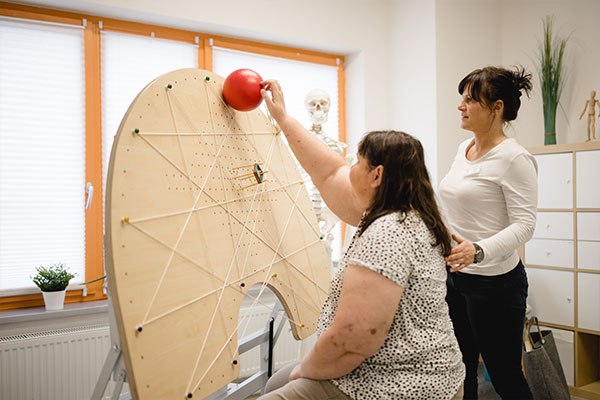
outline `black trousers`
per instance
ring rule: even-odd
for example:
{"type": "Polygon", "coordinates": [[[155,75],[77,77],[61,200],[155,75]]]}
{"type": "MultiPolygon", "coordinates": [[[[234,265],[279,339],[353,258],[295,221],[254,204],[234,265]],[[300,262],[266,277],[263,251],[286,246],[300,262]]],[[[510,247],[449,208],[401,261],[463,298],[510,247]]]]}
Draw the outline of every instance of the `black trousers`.
{"type": "Polygon", "coordinates": [[[494,276],[475,275],[457,272],[448,274],[447,285],[448,290],[446,300],[449,306],[450,314],[466,368],[466,376],[464,390],[464,399],[477,399],[477,371],[479,356],[481,354],[495,390],[504,399],[533,399],[532,395],[522,371],[521,363],[522,349],[522,335],[524,326],[528,283],[524,265],[520,262],[513,270],[502,275],[494,276]]]}

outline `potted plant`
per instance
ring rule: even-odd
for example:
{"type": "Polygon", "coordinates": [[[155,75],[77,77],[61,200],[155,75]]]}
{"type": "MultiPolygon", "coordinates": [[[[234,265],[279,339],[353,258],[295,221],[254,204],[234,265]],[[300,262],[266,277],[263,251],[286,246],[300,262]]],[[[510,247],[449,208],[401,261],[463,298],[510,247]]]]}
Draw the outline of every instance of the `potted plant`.
{"type": "Polygon", "coordinates": [[[47,267],[42,266],[36,267],[37,273],[31,280],[41,289],[43,296],[46,310],[59,310],[63,309],[66,290],[70,280],[76,276],[68,272],[68,268],[62,263],[58,263],[47,267]]]}
{"type": "Polygon", "coordinates": [[[552,16],[547,16],[543,22],[543,40],[539,47],[539,61],[538,72],[542,93],[544,121],[544,145],[556,144],[556,112],[563,89],[565,78],[564,58],[565,50],[568,38],[563,38],[553,35],[553,20],[552,16]]]}

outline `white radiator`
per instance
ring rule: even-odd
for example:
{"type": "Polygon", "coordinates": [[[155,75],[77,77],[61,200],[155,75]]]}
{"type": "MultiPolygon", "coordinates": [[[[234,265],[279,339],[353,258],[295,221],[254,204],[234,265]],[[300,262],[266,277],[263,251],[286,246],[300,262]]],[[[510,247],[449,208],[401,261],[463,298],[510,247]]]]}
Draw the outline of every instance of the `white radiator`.
{"type": "MultiPolygon", "coordinates": [[[[90,325],[85,326],[19,335],[0,337],[0,400],[85,400],[90,398],[111,345],[109,326],[105,325],[90,325]]],[[[274,349],[274,371],[288,363],[299,360],[314,341],[314,335],[303,342],[296,341],[293,337],[287,320],[274,349]]],[[[256,347],[240,356],[240,378],[245,378],[260,370],[260,349],[256,347]]],[[[245,332],[246,336],[265,327],[271,315],[271,308],[259,305],[255,307],[245,332]]],[[[248,311],[249,307],[243,307],[240,314],[239,336],[247,324],[243,317],[248,311]]],[[[105,394],[111,394],[113,385],[112,379],[105,394]]],[[[274,324],[276,330],[281,317],[279,315],[274,324]]]]}
{"type": "Polygon", "coordinates": [[[76,400],[89,399],[103,365],[110,346],[110,338],[109,327],[105,325],[91,325],[29,334],[0,337],[0,400],[76,400]]]}

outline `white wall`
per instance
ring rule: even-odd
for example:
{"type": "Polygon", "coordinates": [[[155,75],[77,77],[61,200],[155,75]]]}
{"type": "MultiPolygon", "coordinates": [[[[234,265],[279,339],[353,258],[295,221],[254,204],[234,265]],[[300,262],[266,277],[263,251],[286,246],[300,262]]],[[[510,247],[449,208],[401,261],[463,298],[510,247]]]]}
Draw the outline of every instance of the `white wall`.
{"type": "MultiPolygon", "coordinates": [[[[534,74],[534,93],[529,101],[525,98],[515,126],[517,141],[526,146],[542,146],[544,132],[541,93],[536,66],[537,47],[542,35],[542,19],[547,15],[554,15],[554,30],[564,36],[571,34],[567,46],[567,62],[568,76],[559,108],[557,112],[557,143],[573,143],[582,142],[587,139],[587,111],[582,120],[578,120],[592,89],[600,93],[600,0],[503,0],[501,16],[502,26],[502,63],[506,65],[521,64],[534,74]]],[[[600,125],[596,119],[597,133],[600,133],[600,125]]],[[[600,115],[596,108],[596,118],[600,115]]]]}
{"type": "Polygon", "coordinates": [[[424,146],[426,161],[434,188],[437,181],[437,143],[436,94],[436,4],[435,0],[397,0],[392,2],[389,49],[391,66],[388,89],[391,94],[391,119],[389,128],[402,130],[415,136],[421,141],[424,146]]]}
{"type": "MultiPolygon", "coordinates": [[[[457,87],[460,80],[473,69],[488,65],[500,65],[504,66],[521,65],[533,74],[534,89],[530,99],[524,96],[517,120],[505,132],[526,147],[543,146],[544,134],[541,94],[535,61],[538,43],[542,36],[542,19],[547,15],[555,15],[555,28],[565,35],[570,35],[567,59],[568,77],[559,108],[557,120],[557,143],[573,143],[586,141],[586,115],[581,121],[577,120],[593,88],[600,94],[600,1],[594,0],[436,0],[437,73],[438,179],[442,179],[451,165],[458,143],[469,137],[470,133],[460,129],[457,108],[459,98],[457,87]]],[[[600,125],[597,120],[597,132],[600,133],[600,125]]]]}
{"type": "Polygon", "coordinates": [[[457,87],[461,79],[474,69],[489,65],[496,65],[501,63],[500,22],[500,0],[436,0],[436,28],[437,110],[438,182],[445,176],[454,158],[459,143],[473,135],[469,132],[461,130],[459,114],[457,108],[460,97],[457,87]]]}

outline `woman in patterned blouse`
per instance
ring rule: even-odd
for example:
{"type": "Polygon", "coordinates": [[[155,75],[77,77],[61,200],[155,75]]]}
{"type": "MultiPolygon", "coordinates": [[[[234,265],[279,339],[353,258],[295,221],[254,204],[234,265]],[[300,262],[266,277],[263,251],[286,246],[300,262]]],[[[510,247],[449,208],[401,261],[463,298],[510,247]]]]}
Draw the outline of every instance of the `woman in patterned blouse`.
{"type": "Polygon", "coordinates": [[[450,253],[450,236],[441,219],[425,164],[422,146],[418,140],[405,133],[393,131],[378,131],[367,134],[360,143],[356,163],[350,168],[341,157],[304,128],[286,112],[281,88],[276,81],[264,81],[262,94],[270,113],[282,129],[294,153],[315,184],[329,208],[342,220],[358,228],[332,282],[318,324],[318,338],[314,347],[300,363],[282,369],[269,381],[264,399],[445,399],[462,398],[462,384],[465,372],[458,344],[454,335],[445,300],[446,288],[446,272],[444,256],[450,253]]]}

